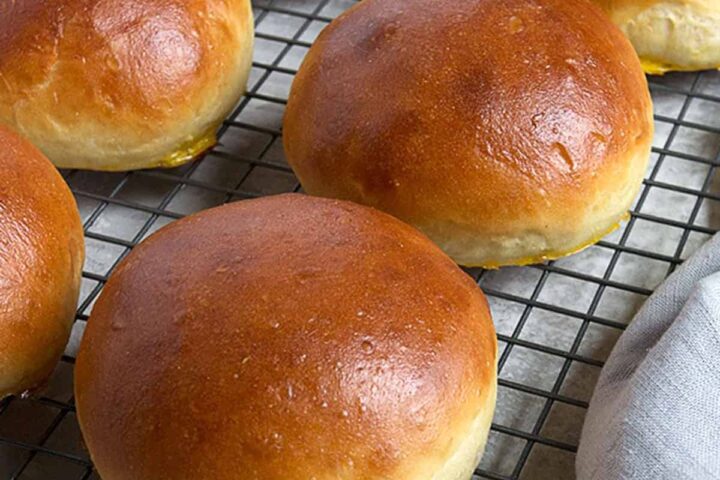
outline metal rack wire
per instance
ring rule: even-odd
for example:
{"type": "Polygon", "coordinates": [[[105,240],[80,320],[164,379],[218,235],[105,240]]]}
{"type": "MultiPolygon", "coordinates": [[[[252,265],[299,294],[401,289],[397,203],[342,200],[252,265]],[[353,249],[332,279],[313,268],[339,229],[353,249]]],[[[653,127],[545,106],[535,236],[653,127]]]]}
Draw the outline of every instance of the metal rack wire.
{"type": "MultiPolygon", "coordinates": [[[[720,72],[704,72],[649,79],[656,106],[656,135],[650,169],[629,221],[622,229],[582,253],[549,264],[495,271],[469,270],[491,300],[500,345],[498,406],[486,453],[475,478],[503,479],[534,478],[574,478],[573,462],[582,421],[595,380],[612,345],[637,308],[659,282],[720,226],[720,179],[715,173],[720,164],[720,72]]],[[[237,199],[297,190],[301,188],[283,158],[280,125],[291,79],[318,31],[355,0],[255,0],[256,55],[248,93],[221,129],[220,144],[201,160],[173,170],[141,171],[117,174],[70,171],[62,172],[76,196],[84,222],[88,258],[83,277],[81,300],[70,346],[43,396],[33,399],[8,398],[0,403],[0,479],[98,479],[82,443],[75,418],[72,391],[73,356],[92,305],[115,265],[149,234],[173,220],[202,209],[237,199]]]]}

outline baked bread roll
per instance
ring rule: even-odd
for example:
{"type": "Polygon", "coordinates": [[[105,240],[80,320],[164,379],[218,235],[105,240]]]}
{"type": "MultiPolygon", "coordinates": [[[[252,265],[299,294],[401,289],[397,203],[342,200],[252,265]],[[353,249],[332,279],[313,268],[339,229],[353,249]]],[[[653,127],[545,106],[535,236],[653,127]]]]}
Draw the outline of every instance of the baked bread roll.
{"type": "Polygon", "coordinates": [[[0,124],[0,237],[0,399],[9,395],[23,393],[41,385],[52,372],[63,352],[69,336],[77,304],[84,253],[83,231],[74,198],[64,181],[52,164],[31,144],[0,124]]]}
{"type": "Polygon", "coordinates": [[[424,236],[388,215],[354,204],[297,195],[286,195],[239,202],[206,211],[167,226],[136,248],[113,274],[92,312],[77,358],[75,392],[80,425],[91,456],[103,480],[211,480],[340,479],[454,480],[469,479],[486,439],[494,407],[496,382],[496,340],[486,300],[478,286],[424,236]]]}
{"type": "Polygon", "coordinates": [[[251,64],[253,37],[253,19],[249,0],[25,0],[0,2],[0,123],[7,123],[29,138],[59,167],[99,170],[125,170],[155,167],[173,167],[192,159],[214,144],[216,130],[244,92],[251,64]]]}
{"type": "Polygon", "coordinates": [[[287,158],[307,193],[355,201],[382,209],[419,228],[462,265],[487,267],[538,262],[572,253],[600,239],[623,220],[641,184],[649,155],[653,130],[651,100],[640,65],[630,43],[597,6],[583,0],[365,0],[339,17],[320,34],[294,80],[284,122],[284,142],[287,158]]]}
{"type": "Polygon", "coordinates": [[[688,71],[720,68],[720,0],[595,0],[610,16],[612,20],[628,37],[637,51],[645,71],[651,74],[662,74],[668,71],[688,71]]]}

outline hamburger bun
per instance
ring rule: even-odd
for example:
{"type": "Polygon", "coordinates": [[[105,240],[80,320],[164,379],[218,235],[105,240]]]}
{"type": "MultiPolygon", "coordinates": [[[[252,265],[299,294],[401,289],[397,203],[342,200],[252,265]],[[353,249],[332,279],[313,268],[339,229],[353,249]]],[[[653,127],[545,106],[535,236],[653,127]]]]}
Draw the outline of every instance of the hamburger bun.
{"type": "Polygon", "coordinates": [[[113,274],[93,310],[77,357],[75,393],[80,428],[102,480],[179,479],[215,480],[333,479],[469,479],[486,439],[495,403],[496,340],[486,299],[476,284],[423,235],[388,215],[355,204],[298,195],[285,195],[244,201],[202,212],[167,226],[133,250],[113,274]]]}
{"type": "Polygon", "coordinates": [[[73,196],[61,176],[49,161],[26,140],[0,125],[0,241],[0,398],[13,394],[20,394],[40,386],[51,373],[61,356],[68,340],[77,304],[84,253],[83,229],[73,196]]]}
{"type": "Polygon", "coordinates": [[[628,37],[637,51],[645,71],[650,74],[662,74],[669,71],[688,71],[720,68],[720,0],[595,0],[609,15],[612,20],[628,37]]]}
{"type": "Polygon", "coordinates": [[[600,239],[624,219],[641,183],[647,165],[653,132],[652,107],[645,77],[630,43],[598,7],[585,0],[366,0],[353,7],[326,27],[308,53],[293,83],[284,122],[284,144],[287,158],[308,194],[350,200],[381,209],[419,228],[456,261],[464,265],[489,267],[534,263],[572,253],[600,239]]]}
{"type": "Polygon", "coordinates": [[[9,124],[32,141],[59,167],[98,170],[125,170],[155,167],[173,167],[192,159],[214,144],[216,130],[243,94],[250,69],[253,43],[253,18],[249,0],[25,0],[0,2],[0,123],[9,124]]]}

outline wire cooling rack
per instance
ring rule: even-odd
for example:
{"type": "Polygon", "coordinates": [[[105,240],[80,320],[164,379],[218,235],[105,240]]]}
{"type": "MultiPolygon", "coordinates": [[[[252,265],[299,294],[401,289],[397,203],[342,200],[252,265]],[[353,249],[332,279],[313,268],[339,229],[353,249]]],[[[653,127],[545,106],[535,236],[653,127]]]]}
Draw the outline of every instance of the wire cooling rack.
{"type": "MultiPolygon", "coordinates": [[[[720,177],[714,174],[720,163],[720,72],[704,72],[649,79],[655,103],[656,138],[647,177],[628,224],[584,252],[549,264],[495,271],[469,270],[489,297],[498,333],[500,350],[498,403],[487,450],[474,478],[504,479],[533,478],[561,479],[574,477],[573,463],[581,426],[594,383],[608,353],[634,313],[655,287],[720,226],[720,177]]],[[[300,186],[283,158],[280,129],[282,114],[293,75],[318,32],[354,0],[257,0],[254,5],[257,31],[255,60],[247,95],[221,129],[220,144],[199,161],[174,169],[121,173],[63,172],[77,199],[85,227],[87,257],[77,318],[69,348],[42,396],[34,399],[10,398],[0,402],[0,478],[58,480],[99,479],[82,444],[73,406],[72,375],[75,352],[91,308],[113,268],[147,235],[178,218],[209,207],[239,199],[299,190],[300,186]]]]}

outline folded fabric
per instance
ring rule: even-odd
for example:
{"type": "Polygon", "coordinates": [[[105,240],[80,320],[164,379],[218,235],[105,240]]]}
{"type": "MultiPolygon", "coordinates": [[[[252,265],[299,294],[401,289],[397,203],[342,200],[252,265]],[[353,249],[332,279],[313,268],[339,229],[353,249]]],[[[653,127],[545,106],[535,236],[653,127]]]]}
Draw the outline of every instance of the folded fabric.
{"type": "Polygon", "coordinates": [[[720,478],[720,235],[719,233],[673,273],[647,301],[618,341],[602,370],[587,413],[576,460],[576,472],[579,480],[651,479],[656,480],[709,479],[720,478]]]}

